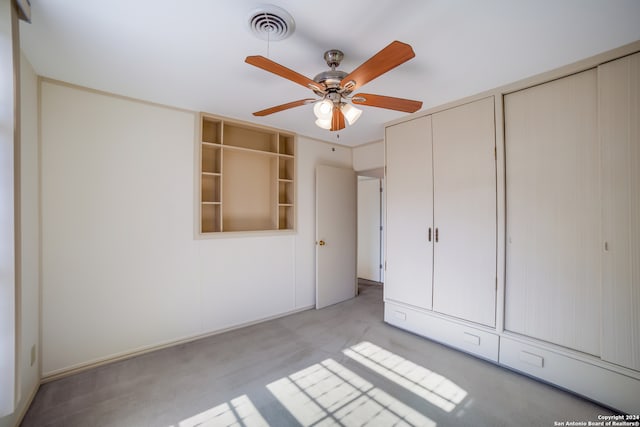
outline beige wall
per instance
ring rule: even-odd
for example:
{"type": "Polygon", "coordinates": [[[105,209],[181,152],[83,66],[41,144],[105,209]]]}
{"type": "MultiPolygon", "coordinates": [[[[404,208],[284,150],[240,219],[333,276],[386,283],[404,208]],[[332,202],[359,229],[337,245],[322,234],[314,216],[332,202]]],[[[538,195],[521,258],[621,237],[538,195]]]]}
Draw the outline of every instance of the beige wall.
{"type": "Polygon", "coordinates": [[[358,146],[353,149],[353,168],[356,172],[367,171],[384,167],[384,145],[383,141],[380,141],[358,146]]]}
{"type": "Polygon", "coordinates": [[[18,340],[16,314],[19,310],[16,303],[19,297],[19,292],[15,285],[19,280],[19,273],[16,269],[16,260],[18,256],[14,242],[15,238],[15,230],[19,228],[19,218],[16,218],[14,195],[15,189],[14,185],[17,179],[14,161],[15,145],[15,135],[20,130],[15,128],[15,108],[14,99],[17,98],[14,72],[17,68],[14,53],[17,40],[14,36],[14,10],[11,0],[0,0],[0,94],[0,165],[0,379],[0,416],[12,412],[16,401],[17,363],[15,347],[18,340]]]}
{"type": "Polygon", "coordinates": [[[304,138],[298,141],[297,191],[298,201],[298,233],[194,239],[196,157],[195,145],[196,113],[159,106],[44,80],[41,87],[42,183],[42,259],[43,372],[45,376],[130,353],[310,307],[314,304],[315,269],[314,165],[320,163],[351,166],[351,150],[343,147],[333,152],[328,144],[304,138]]]}
{"type": "Polygon", "coordinates": [[[18,363],[18,379],[20,391],[14,413],[0,419],[0,427],[14,426],[20,416],[26,409],[26,405],[37,389],[40,380],[39,353],[40,322],[39,307],[39,187],[37,121],[38,108],[37,93],[37,78],[31,65],[26,58],[22,55],[20,68],[21,98],[21,172],[20,176],[21,184],[20,202],[21,206],[21,285],[19,338],[18,363]],[[31,350],[34,345],[36,349],[36,360],[31,365],[31,350]]]}

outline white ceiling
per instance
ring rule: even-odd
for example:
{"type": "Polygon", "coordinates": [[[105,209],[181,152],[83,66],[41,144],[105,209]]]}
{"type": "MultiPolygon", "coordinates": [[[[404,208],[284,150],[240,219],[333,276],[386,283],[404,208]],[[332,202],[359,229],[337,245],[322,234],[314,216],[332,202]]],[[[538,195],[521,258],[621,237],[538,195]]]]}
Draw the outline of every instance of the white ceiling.
{"type": "Polygon", "coordinates": [[[287,10],[295,20],[296,31],[287,39],[269,44],[267,57],[310,78],[327,69],[322,53],[336,47],[346,54],[340,69],[349,72],[395,39],[413,45],[416,57],[366,85],[359,91],[424,101],[423,109],[432,107],[555,68],[640,39],[640,0],[375,0],[326,0],[320,1],[272,0],[32,0],[32,24],[21,23],[21,39],[24,52],[39,75],[122,95],[197,111],[202,111],[281,128],[322,140],[354,146],[383,139],[383,124],[405,114],[372,107],[363,107],[364,113],[356,124],[339,132],[331,132],[315,127],[311,104],[260,118],[250,113],[272,106],[313,96],[311,90],[244,63],[247,55],[267,55],[267,42],[256,38],[248,29],[247,19],[250,12],[262,3],[272,3],[287,10]]]}

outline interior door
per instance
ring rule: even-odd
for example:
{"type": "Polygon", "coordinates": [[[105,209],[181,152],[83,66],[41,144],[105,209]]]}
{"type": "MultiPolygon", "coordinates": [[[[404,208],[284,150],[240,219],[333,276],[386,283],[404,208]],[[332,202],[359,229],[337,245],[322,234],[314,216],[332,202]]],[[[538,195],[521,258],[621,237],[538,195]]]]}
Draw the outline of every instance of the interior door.
{"type": "Polygon", "coordinates": [[[352,298],[356,295],[357,283],[356,273],[357,255],[357,218],[356,214],[357,196],[357,184],[355,172],[351,169],[339,168],[321,165],[316,168],[316,308],[319,309],[352,298]]]}

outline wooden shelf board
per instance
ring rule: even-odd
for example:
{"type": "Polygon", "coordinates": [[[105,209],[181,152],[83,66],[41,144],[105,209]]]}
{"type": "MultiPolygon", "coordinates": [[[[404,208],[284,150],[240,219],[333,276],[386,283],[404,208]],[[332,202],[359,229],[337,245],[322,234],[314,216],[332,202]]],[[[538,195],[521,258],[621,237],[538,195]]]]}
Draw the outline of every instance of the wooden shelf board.
{"type": "Polygon", "coordinates": [[[275,152],[259,150],[241,147],[236,146],[232,145],[222,145],[222,147],[226,150],[230,150],[247,152],[256,153],[264,155],[279,157],[288,157],[275,152]]]}

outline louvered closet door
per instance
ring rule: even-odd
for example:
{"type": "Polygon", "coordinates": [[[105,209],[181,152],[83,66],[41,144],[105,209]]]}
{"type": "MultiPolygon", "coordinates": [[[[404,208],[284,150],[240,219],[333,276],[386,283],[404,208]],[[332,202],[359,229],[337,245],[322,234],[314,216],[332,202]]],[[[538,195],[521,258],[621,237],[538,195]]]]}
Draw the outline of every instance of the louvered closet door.
{"type": "Polygon", "coordinates": [[[496,288],[496,183],[494,105],[493,96],[434,114],[433,119],[434,211],[434,225],[437,231],[437,240],[434,244],[434,284],[433,309],[438,312],[490,326],[495,326],[496,288]]]}
{"type": "Polygon", "coordinates": [[[598,70],[599,100],[599,120],[601,149],[603,210],[602,245],[603,272],[602,309],[602,359],[640,371],[640,54],[635,54],[600,66],[598,70]]]}
{"type": "Polygon", "coordinates": [[[386,128],[385,142],[386,186],[386,266],[384,292],[385,299],[404,303],[426,309],[432,309],[432,278],[433,244],[429,240],[429,229],[433,225],[432,176],[431,116],[426,116],[395,125],[386,128]]]}
{"type": "Polygon", "coordinates": [[[505,123],[507,238],[506,254],[505,329],[596,355],[600,352],[601,247],[600,242],[599,156],[597,120],[596,70],[589,70],[581,73],[509,94],[504,97],[505,123]]]}

